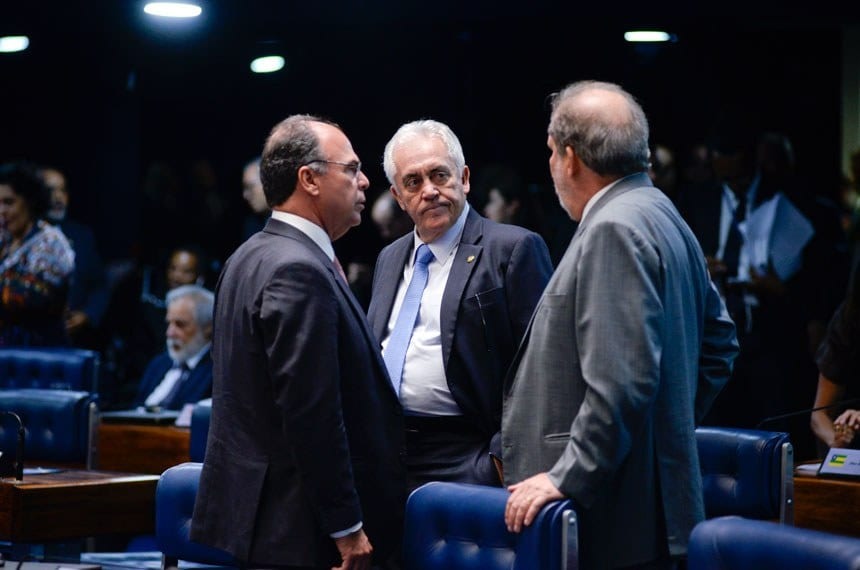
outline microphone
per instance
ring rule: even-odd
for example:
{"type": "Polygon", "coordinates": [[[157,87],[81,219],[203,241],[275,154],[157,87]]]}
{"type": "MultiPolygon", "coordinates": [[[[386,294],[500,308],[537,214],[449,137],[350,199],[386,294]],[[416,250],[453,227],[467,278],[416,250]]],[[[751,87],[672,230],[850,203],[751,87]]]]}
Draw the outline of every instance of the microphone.
{"type": "Polygon", "coordinates": [[[15,419],[18,427],[17,438],[17,442],[14,467],[16,480],[21,481],[23,480],[23,464],[25,437],[25,430],[23,422],[18,414],[12,411],[0,410],[0,416],[9,416],[15,419]]]}
{"type": "Polygon", "coordinates": [[[776,421],[789,418],[812,413],[812,412],[860,403],[860,397],[842,400],[832,404],[795,411],[773,416],[767,417],[760,421],[755,427],[755,429],[761,429],[763,425],[776,421]]]}

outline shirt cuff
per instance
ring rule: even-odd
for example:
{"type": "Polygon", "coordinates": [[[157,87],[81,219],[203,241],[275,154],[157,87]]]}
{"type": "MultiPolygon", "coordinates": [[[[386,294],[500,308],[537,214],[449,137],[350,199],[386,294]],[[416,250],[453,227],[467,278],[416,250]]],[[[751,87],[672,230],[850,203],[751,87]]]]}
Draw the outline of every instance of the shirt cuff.
{"type": "Polygon", "coordinates": [[[341,531],[335,532],[330,534],[330,537],[334,539],[341,538],[357,531],[362,528],[362,523],[361,521],[349,528],[341,531]]]}

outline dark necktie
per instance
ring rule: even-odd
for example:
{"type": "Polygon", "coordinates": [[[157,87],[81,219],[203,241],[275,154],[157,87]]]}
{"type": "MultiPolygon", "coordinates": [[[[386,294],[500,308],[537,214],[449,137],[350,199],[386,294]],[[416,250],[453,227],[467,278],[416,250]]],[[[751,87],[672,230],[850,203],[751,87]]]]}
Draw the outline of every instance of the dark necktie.
{"type": "Polygon", "coordinates": [[[723,257],[723,261],[727,268],[727,275],[733,277],[737,275],[738,268],[739,254],[742,243],[742,237],[738,227],[741,220],[740,205],[736,209],[729,227],[729,230],[723,257]]]}
{"type": "Polygon", "coordinates": [[[391,381],[399,397],[402,374],[405,358],[417,317],[423,292],[428,278],[428,265],[434,257],[427,244],[421,244],[417,250],[413,273],[402,304],[383,356],[391,381]]]}
{"type": "Polygon", "coordinates": [[[158,406],[163,409],[177,409],[180,403],[177,398],[181,390],[184,383],[190,374],[190,369],[187,364],[184,362],[178,367],[181,372],[179,377],[170,390],[159,403],[158,406]]]}

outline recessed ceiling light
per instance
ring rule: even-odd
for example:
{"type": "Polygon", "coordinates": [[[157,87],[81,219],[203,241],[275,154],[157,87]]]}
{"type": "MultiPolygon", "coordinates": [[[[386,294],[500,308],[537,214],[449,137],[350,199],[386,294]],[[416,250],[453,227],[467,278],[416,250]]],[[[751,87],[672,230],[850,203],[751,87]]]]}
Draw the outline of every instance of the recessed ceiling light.
{"type": "Polygon", "coordinates": [[[624,33],[624,39],[629,42],[663,42],[674,41],[676,38],[672,35],[663,31],[646,31],[629,31],[624,33]]]}
{"type": "Polygon", "coordinates": [[[191,18],[199,16],[202,12],[202,8],[196,4],[183,2],[149,2],[144,7],[144,12],[151,15],[175,18],[191,18]]]}
{"type": "Polygon", "coordinates": [[[256,73],[269,73],[278,71],[284,67],[285,61],[283,57],[275,55],[271,56],[266,56],[257,58],[252,61],[250,65],[251,70],[256,73]]]}
{"type": "Polygon", "coordinates": [[[9,53],[23,51],[27,49],[29,45],[29,38],[26,36],[5,36],[0,38],[0,53],[9,53]]]}

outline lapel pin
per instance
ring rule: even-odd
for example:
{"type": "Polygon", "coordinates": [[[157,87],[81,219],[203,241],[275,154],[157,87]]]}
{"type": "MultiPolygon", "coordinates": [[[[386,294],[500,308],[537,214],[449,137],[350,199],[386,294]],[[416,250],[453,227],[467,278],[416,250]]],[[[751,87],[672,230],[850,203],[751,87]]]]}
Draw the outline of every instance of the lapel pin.
{"type": "Polygon", "coordinates": [[[469,263],[473,262],[475,260],[475,256],[473,255],[471,255],[466,258],[466,262],[469,263]]]}

